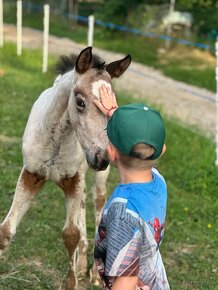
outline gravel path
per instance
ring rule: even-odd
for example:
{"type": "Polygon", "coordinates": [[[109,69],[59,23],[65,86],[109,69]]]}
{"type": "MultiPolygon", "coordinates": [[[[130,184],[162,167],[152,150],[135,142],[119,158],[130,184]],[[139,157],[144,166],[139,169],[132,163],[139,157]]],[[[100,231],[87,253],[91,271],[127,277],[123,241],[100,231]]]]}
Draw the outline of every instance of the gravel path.
{"type": "MultiPolygon", "coordinates": [[[[216,125],[216,111],[215,94],[207,90],[176,81],[165,76],[160,72],[151,68],[136,62],[132,62],[130,67],[126,73],[118,80],[115,80],[116,89],[125,91],[134,97],[141,98],[145,98],[147,103],[156,104],[161,107],[166,115],[177,119],[187,126],[195,128],[202,134],[210,137],[215,135],[216,125]]],[[[74,42],[66,38],[61,38],[53,36],[50,36],[49,41],[49,53],[57,55],[74,53],[77,54],[86,46],[74,42]]],[[[42,48],[43,44],[43,37],[42,32],[28,28],[23,28],[23,47],[32,49],[37,48],[42,48]]],[[[107,51],[100,49],[94,48],[94,53],[99,55],[108,62],[124,57],[124,55],[107,51]]],[[[16,42],[16,29],[14,25],[4,25],[4,36],[7,41],[16,42]]]]}

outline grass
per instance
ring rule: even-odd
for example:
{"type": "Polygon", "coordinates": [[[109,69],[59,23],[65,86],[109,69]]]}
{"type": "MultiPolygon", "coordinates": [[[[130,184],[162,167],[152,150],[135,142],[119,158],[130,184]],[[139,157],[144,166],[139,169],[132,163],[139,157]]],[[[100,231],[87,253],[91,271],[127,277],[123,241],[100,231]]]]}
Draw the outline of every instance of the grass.
{"type": "MultiPolygon", "coordinates": [[[[165,118],[167,133],[167,151],[159,163],[158,167],[167,180],[169,196],[165,237],[161,247],[161,251],[172,290],[218,289],[218,269],[217,264],[218,256],[217,247],[218,225],[218,202],[217,198],[218,178],[218,168],[214,167],[215,153],[215,143],[180,125],[178,121],[165,118]]],[[[0,290],[26,289],[31,290],[60,289],[64,284],[65,275],[67,268],[67,255],[61,239],[61,232],[65,219],[65,211],[64,196],[53,183],[48,183],[41,193],[37,196],[33,205],[19,226],[16,236],[8,249],[0,259],[0,290]]],[[[0,114],[1,118],[0,139],[0,221],[7,213],[11,204],[18,176],[22,165],[21,144],[21,138],[32,104],[40,92],[52,84],[54,78],[52,71],[44,76],[41,72],[41,52],[24,50],[22,57],[15,56],[16,49],[14,45],[6,44],[4,48],[0,50],[0,85],[1,89],[0,102],[0,114]]],[[[87,221],[88,237],[90,242],[89,257],[89,267],[92,262],[92,248],[94,233],[94,221],[92,200],[90,192],[92,181],[92,174],[89,170],[87,178],[88,189],[87,214],[87,221]]],[[[112,168],[108,182],[108,192],[110,193],[118,181],[117,171],[112,168]]],[[[119,100],[120,104],[137,101],[126,94],[119,92],[119,100]]],[[[51,68],[56,59],[50,57],[49,61],[51,68]]],[[[100,289],[89,284],[88,290],[100,289]]]]}
{"type": "MultiPolygon", "coordinates": [[[[211,53],[191,47],[172,43],[170,51],[164,51],[165,45],[164,41],[159,40],[155,38],[148,38],[124,32],[102,28],[98,26],[95,27],[94,42],[94,46],[125,54],[131,53],[134,61],[137,61],[160,70],[166,75],[174,79],[205,88],[215,92],[216,88],[215,77],[215,73],[216,59],[211,53]]],[[[70,38],[77,42],[86,43],[87,41],[87,26],[82,24],[76,25],[72,21],[70,22],[63,17],[53,15],[50,19],[50,33],[58,36],[70,38]]],[[[42,30],[43,28],[43,16],[42,12],[29,13],[24,10],[23,15],[23,25],[42,30]]],[[[4,15],[4,21],[7,22],[16,23],[16,14],[15,5],[9,6],[5,4],[4,15]]]]}

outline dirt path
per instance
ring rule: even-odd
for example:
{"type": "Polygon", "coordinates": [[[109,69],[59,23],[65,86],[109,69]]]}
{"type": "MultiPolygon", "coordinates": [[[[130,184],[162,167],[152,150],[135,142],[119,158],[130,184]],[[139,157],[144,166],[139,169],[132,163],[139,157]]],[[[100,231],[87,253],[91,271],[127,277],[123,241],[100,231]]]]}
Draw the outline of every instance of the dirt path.
{"type": "MultiPolygon", "coordinates": [[[[214,136],[216,128],[216,113],[215,94],[207,90],[173,80],[165,76],[160,72],[144,65],[134,62],[131,65],[126,74],[119,79],[115,81],[116,88],[125,91],[134,97],[145,98],[147,103],[156,104],[162,108],[166,115],[173,117],[181,121],[183,124],[197,128],[199,132],[208,136],[214,136]]],[[[57,55],[63,54],[78,53],[86,46],[76,43],[66,38],[59,38],[54,36],[50,36],[49,41],[49,53],[57,55]]],[[[42,32],[28,28],[23,28],[23,47],[34,49],[35,48],[42,48],[43,44],[43,37],[42,32]]],[[[124,55],[107,51],[100,49],[94,48],[94,53],[98,54],[108,62],[124,57],[124,55]]],[[[8,24],[4,26],[4,36],[7,41],[16,42],[16,27],[8,24]]]]}

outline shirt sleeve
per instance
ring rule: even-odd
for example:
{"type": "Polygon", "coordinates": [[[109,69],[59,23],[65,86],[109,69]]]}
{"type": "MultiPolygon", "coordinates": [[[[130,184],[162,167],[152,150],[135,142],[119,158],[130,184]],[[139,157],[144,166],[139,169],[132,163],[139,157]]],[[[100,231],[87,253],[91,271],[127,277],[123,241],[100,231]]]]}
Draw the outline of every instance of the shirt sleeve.
{"type": "Polygon", "coordinates": [[[127,276],[137,276],[139,272],[139,255],[142,243],[140,231],[131,223],[126,220],[119,217],[112,220],[107,226],[107,246],[105,266],[105,275],[110,277],[127,276]]]}

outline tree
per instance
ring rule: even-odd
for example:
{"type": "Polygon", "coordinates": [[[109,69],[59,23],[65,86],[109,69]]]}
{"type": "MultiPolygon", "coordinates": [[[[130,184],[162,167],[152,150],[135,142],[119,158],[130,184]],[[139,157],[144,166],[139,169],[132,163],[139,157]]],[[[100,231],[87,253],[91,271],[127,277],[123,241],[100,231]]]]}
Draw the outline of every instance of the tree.
{"type": "Polygon", "coordinates": [[[69,15],[78,15],[78,0],[67,0],[68,4],[68,9],[69,15]]]}
{"type": "Polygon", "coordinates": [[[218,17],[217,19],[218,11],[218,4],[217,0],[188,0],[190,1],[182,0],[177,0],[178,6],[177,4],[177,9],[183,11],[188,11],[193,14],[194,24],[194,29],[197,33],[198,35],[205,36],[209,35],[215,29],[217,29],[218,25],[218,17]]]}
{"type": "Polygon", "coordinates": [[[102,14],[103,18],[108,21],[113,21],[111,20],[116,19],[116,23],[117,22],[122,24],[128,16],[130,11],[133,9],[135,9],[137,6],[138,5],[144,1],[142,0],[134,0],[136,1],[128,0],[106,0],[104,1],[105,5],[103,7],[102,14]]]}

